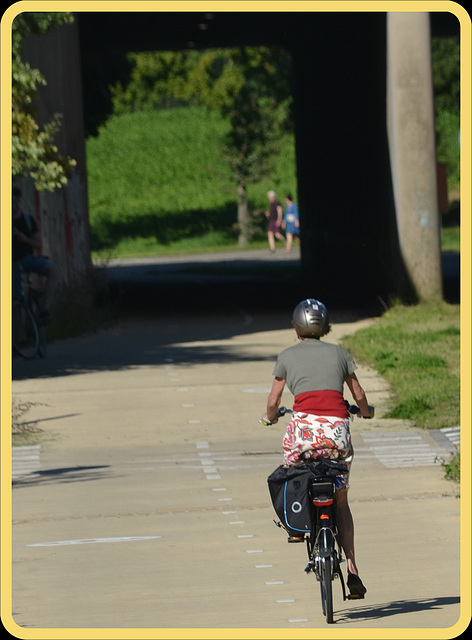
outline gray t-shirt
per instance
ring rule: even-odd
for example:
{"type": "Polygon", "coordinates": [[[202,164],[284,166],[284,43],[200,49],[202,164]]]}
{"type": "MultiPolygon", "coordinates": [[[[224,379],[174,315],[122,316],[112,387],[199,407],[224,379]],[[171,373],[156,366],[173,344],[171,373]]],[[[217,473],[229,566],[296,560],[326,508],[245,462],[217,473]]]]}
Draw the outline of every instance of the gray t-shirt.
{"type": "Polygon", "coordinates": [[[273,376],[285,379],[288,387],[295,397],[302,393],[329,390],[343,392],[344,383],[347,377],[358,368],[351,355],[342,347],[315,339],[305,339],[279,353],[273,372],[273,376]]]}

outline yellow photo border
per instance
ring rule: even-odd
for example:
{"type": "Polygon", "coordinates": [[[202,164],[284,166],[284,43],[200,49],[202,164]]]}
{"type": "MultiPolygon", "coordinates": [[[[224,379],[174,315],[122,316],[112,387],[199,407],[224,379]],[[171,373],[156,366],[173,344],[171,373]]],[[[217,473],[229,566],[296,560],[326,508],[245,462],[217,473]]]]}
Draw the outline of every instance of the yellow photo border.
{"type": "Polygon", "coordinates": [[[294,632],[287,629],[71,629],[35,629],[19,627],[13,620],[11,609],[12,581],[11,556],[11,392],[11,117],[11,29],[14,18],[22,12],[35,11],[97,12],[190,11],[291,12],[295,11],[332,12],[446,12],[455,15],[461,26],[461,312],[461,448],[464,453],[461,460],[461,578],[461,612],[458,622],[450,628],[386,629],[296,629],[297,639],[319,637],[333,639],[380,639],[415,638],[429,640],[456,638],[467,628],[471,620],[471,395],[471,185],[471,20],[466,10],[459,3],[437,0],[399,1],[395,0],[341,1],[222,1],[208,0],[179,1],[99,0],[24,0],[11,5],[2,15],[0,40],[1,68],[1,170],[0,181],[1,225],[0,229],[1,311],[1,361],[0,378],[1,412],[1,618],[6,630],[14,637],[29,639],[119,639],[192,638],[199,639],[236,638],[285,639],[294,632]]]}

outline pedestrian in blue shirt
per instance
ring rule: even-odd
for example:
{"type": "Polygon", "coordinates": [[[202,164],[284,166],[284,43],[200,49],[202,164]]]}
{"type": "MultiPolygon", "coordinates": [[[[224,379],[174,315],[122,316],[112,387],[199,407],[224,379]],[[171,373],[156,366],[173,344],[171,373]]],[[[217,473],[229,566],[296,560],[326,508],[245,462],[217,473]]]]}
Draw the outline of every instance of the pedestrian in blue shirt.
{"type": "Polygon", "coordinates": [[[293,200],[292,196],[289,192],[285,197],[286,206],[282,226],[286,233],[286,251],[290,252],[291,250],[294,236],[299,237],[300,231],[299,216],[297,204],[293,200]]]}

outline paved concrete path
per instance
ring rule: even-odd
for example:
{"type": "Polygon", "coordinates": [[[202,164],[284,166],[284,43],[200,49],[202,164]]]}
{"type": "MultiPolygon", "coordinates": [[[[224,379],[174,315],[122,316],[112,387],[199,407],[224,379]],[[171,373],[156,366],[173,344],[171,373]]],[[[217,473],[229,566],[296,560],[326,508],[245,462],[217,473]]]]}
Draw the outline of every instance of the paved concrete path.
{"type": "MultiPolygon", "coordinates": [[[[305,548],[301,545],[287,545],[283,531],[275,527],[265,478],[281,461],[281,440],[286,422],[267,428],[258,423],[270,386],[275,355],[294,340],[286,309],[244,308],[244,297],[224,301],[224,289],[215,290],[209,282],[191,285],[199,291],[198,309],[188,290],[179,289],[169,305],[159,296],[144,314],[126,313],[111,329],[51,345],[47,359],[13,363],[13,397],[35,403],[24,418],[43,430],[40,446],[31,451],[30,468],[13,482],[13,619],[20,632],[60,628],[61,637],[169,637],[169,629],[180,629],[181,637],[197,636],[202,629],[215,629],[218,637],[258,637],[255,630],[270,630],[262,637],[283,637],[306,629],[323,638],[327,628],[320,610],[319,589],[312,575],[305,575],[305,548]]],[[[408,424],[383,418],[389,399],[388,386],[373,370],[361,366],[359,376],[377,413],[373,421],[354,420],[352,431],[356,453],[351,476],[351,504],[355,520],[358,564],[368,591],[365,601],[343,603],[335,583],[335,629],[338,637],[349,637],[352,630],[365,629],[363,637],[405,637],[404,629],[423,630],[425,637],[452,637],[461,614],[458,486],[444,480],[442,467],[433,457],[447,458],[449,451],[429,435],[408,424]],[[379,433],[388,447],[397,436],[408,450],[434,452],[425,465],[387,466],[380,455],[379,433]]],[[[336,312],[330,341],[337,341],[345,334],[369,325],[370,319],[351,320],[336,312]]],[[[291,404],[289,392],[283,402],[291,404]]]]}

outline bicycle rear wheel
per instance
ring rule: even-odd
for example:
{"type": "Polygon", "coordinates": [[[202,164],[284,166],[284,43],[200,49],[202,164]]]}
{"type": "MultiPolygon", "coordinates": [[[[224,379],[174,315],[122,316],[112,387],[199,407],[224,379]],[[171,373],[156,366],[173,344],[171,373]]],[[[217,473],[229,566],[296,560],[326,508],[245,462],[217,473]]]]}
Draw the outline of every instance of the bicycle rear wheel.
{"type": "Polygon", "coordinates": [[[38,354],[39,346],[39,334],[37,325],[34,317],[30,309],[21,303],[14,312],[13,323],[13,348],[18,355],[26,359],[32,359],[38,354]]]}
{"type": "Polygon", "coordinates": [[[321,559],[320,585],[321,591],[322,610],[327,623],[333,623],[333,598],[332,589],[333,573],[332,560],[329,556],[321,559]]]}
{"type": "Polygon", "coordinates": [[[44,323],[41,319],[39,308],[39,303],[41,296],[40,292],[35,289],[30,289],[30,308],[36,321],[38,332],[39,339],[38,352],[39,356],[42,358],[46,357],[47,351],[47,336],[46,327],[44,323]]]}

